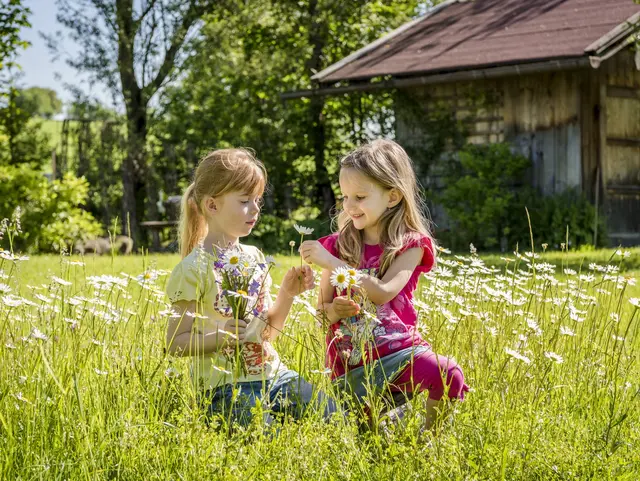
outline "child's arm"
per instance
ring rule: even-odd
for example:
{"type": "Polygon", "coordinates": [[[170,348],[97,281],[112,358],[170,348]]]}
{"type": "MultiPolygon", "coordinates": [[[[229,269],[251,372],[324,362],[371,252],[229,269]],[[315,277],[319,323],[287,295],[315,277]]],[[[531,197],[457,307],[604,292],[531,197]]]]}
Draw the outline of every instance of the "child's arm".
{"type": "Polygon", "coordinates": [[[325,318],[332,324],[343,318],[354,316],[360,311],[360,306],[352,300],[345,297],[339,297],[333,298],[333,294],[334,290],[330,282],[331,270],[323,270],[320,285],[318,301],[318,310],[323,313],[325,318]]]}
{"type": "Polygon", "coordinates": [[[376,305],[383,305],[395,298],[401,290],[405,287],[417,266],[419,265],[423,256],[423,249],[418,247],[407,250],[395,258],[382,279],[367,275],[363,275],[360,280],[360,285],[366,292],[369,299],[376,305]]]}
{"type": "MultiPolygon", "coordinates": [[[[366,291],[368,297],[374,304],[383,305],[396,297],[409,280],[414,271],[421,261],[423,256],[423,248],[416,247],[408,249],[396,257],[381,280],[368,275],[363,275],[360,280],[361,287],[366,291]]],[[[304,241],[301,246],[300,251],[305,261],[321,266],[325,270],[331,271],[346,264],[331,254],[317,241],[304,241]]],[[[326,297],[324,304],[331,301],[331,297],[326,297]]]]}
{"type": "Polygon", "coordinates": [[[177,314],[169,318],[166,335],[166,343],[168,354],[181,357],[201,355],[217,351],[226,345],[231,341],[235,341],[234,334],[241,343],[244,339],[247,323],[241,319],[236,322],[234,318],[224,325],[224,332],[213,330],[201,332],[194,328],[194,314],[196,310],[196,301],[181,301],[174,302],[171,309],[177,314]]]}
{"type": "Polygon", "coordinates": [[[283,330],[285,322],[293,303],[294,297],[305,291],[313,288],[314,284],[313,272],[309,266],[291,268],[285,275],[281,284],[281,288],[275,302],[268,312],[268,323],[271,328],[268,338],[272,340],[283,330]]]}

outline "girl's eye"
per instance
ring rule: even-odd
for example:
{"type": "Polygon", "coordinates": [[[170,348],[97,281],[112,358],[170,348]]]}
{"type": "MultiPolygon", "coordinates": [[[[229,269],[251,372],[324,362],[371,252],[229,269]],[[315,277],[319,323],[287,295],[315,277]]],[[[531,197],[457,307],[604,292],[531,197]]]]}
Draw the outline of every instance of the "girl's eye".
{"type": "Polygon", "coordinates": [[[356,196],[356,200],[360,201],[366,198],[363,196],[356,196]]]}

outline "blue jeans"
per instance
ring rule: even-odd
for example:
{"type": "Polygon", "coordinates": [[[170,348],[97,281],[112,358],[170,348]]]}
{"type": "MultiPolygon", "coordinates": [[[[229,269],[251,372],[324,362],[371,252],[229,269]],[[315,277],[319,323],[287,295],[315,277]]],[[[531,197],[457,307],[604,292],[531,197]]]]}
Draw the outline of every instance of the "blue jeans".
{"type": "Polygon", "coordinates": [[[265,425],[273,424],[275,414],[290,415],[299,420],[310,405],[322,412],[324,419],[328,419],[336,410],[336,403],[322,392],[314,392],[313,386],[302,378],[295,371],[287,370],[271,380],[244,382],[232,384],[226,384],[206,393],[206,400],[209,401],[208,415],[220,414],[226,419],[246,427],[251,422],[252,416],[251,409],[255,407],[259,399],[262,406],[265,425]],[[234,400],[234,389],[237,393],[234,400]]]}

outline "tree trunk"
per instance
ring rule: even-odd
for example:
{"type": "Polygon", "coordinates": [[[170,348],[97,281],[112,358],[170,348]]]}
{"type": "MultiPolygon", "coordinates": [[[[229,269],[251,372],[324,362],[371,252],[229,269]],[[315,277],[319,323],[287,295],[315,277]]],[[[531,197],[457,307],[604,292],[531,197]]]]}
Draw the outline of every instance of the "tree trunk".
{"type": "MultiPolygon", "coordinates": [[[[321,207],[323,215],[328,216],[335,203],[335,199],[325,162],[325,133],[323,113],[324,99],[319,96],[313,96],[310,103],[309,113],[312,121],[310,135],[313,145],[316,174],[315,199],[321,207]]],[[[312,0],[309,5],[309,12],[311,23],[309,38],[310,44],[313,48],[312,55],[307,64],[307,69],[311,76],[321,70],[322,56],[324,47],[326,42],[327,28],[318,12],[318,0],[312,0]]]]}
{"type": "Polygon", "coordinates": [[[136,245],[142,240],[139,223],[144,216],[144,202],[140,202],[140,196],[144,196],[146,164],[146,149],[147,119],[146,104],[142,99],[142,94],[139,89],[132,88],[136,94],[131,96],[127,108],[128,129],[127,150],[127,155],[122,165],[123,197],[122,211],[123,215],[123,231],[132,237],[136,245]]]}
{"type": "Polygon", "coordinates": [[[325,162],[325,131],[323,115],[324,100],[320,97],[314,97],[311,101],[310,110],[310,114],[313,121],[310,135],[313,139],[314,157],[314,161],[316,173],[316,180],[315,193],[316,201],[321,208],[323,216],[329,216],[332,208],[335,204],[335,195],[332,189],[331,184],[325,162]]]}

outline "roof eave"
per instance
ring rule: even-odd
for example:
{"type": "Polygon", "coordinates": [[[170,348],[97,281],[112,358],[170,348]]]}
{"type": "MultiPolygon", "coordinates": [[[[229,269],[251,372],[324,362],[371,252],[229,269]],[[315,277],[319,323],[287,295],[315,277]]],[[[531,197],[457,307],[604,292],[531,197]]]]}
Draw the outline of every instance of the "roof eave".
{"type": "Polygon", "coordinates": [[[589,56],[590,63],[593,68],[599,68],[602,62],[610,58],[623,49],[635,41],[638,30],[640,26],[640,12],[637,12],[622,23],[591,44],[585,49],[585,53],[589,56]]]}
{"type": "MultiPolygon", "coordinates": [[[[425,73],[409,77],[400,78],[392,76],[388,79],[380,82],[371,83],[372,78],[362,79],[360,83],[349,85],[318,88],[284,93],[280,96],[282,100],[320,96],[338,95],[356,91],[371,91],[388,90],[396,88],[404,88],[422,85],[459,81],[486,79],[503,77],[513,75],[525,75],[544,72],[590,67],[590,58],[585,56],[540,60],[527,63],[518,63],[492,67],[460,69],[445,73],[439,72],[425,73]]],[[[336,79],[333,83],[340,81],[336,79]]]]}

